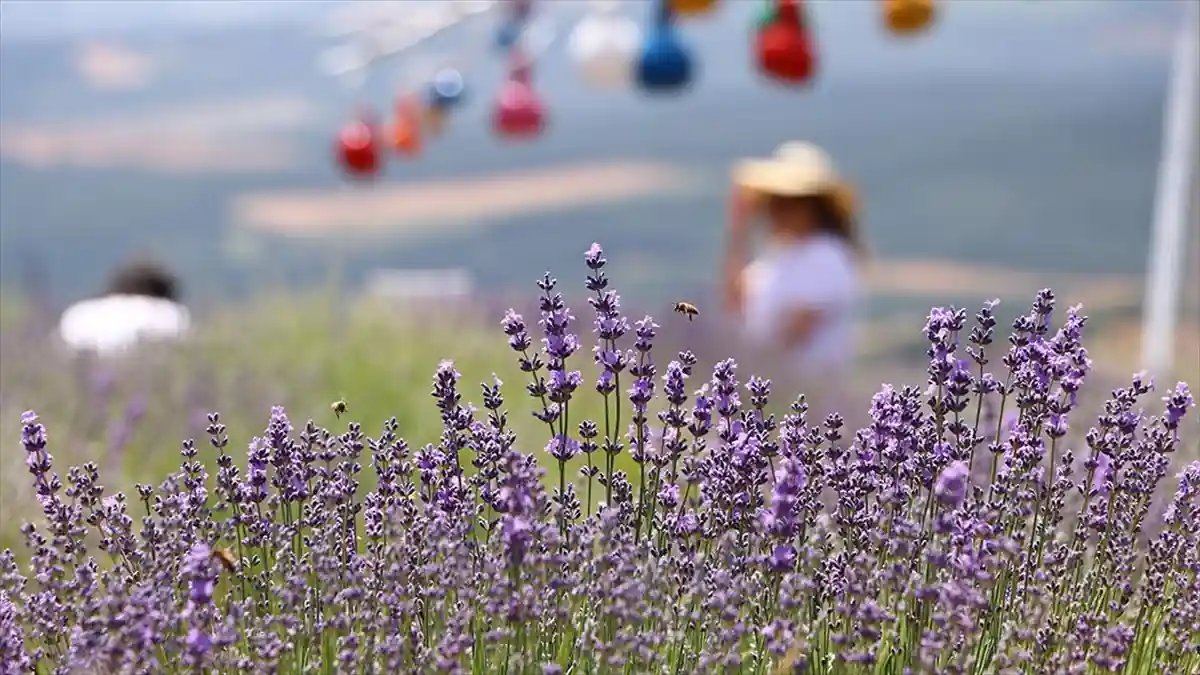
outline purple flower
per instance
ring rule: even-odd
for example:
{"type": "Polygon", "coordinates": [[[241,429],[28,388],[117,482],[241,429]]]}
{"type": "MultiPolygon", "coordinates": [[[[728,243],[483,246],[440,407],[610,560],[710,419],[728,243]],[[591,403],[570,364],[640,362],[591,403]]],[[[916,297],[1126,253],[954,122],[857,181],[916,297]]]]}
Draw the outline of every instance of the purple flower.
{"type": "Polygon", "coordinates": [[[1164,516],[1164,520],[1169,524],[1177,524],[1182,525],[1194,532],[1196,524],[1200,524],[1200,461],[1194,461],[1185,467],[1178,477],[1178,486],[1174,496],[1164,516]]]}
{"type": "Polygon", "coordinates": [[[795,548],[789,544],[779,544],[774,547],[768,560],[768,565],[774,572],[784,572],[791,571],[794,567],[797,556],[795,548]]]}
{"type": "Polygon", "coordinates": [[[807,477],[803,463],[799,459],[784,458],[775,474],[775,483],[771,493],[770,509],[763,514],[762,523],[765,530],[772,535],[787,539],[793,537],[798,529],[797,510],[801,493],[805,486],[807,477]]]}
{"type": "Polygon", "coordinates": [[[644,413],[653,397],[654,393],[654,385],[653,381],[647,378],[638,378],[633,384],[628,391],[628,397],[635,410],[644,413]]]}
{"type": "MultiPolygon", "coordinates": [[[[537,423],[512,412],[495,375],[472,390],[451,360],[437,364],[424,410],[408,407],[373,431],[350,419],[340,432],[292,422],[282,405],[274,407],[260,436],[231,440],[250,404],[236,399],[229,419],[207,415],[208,445],[186,439],[167,476],[124,493],[105,487],[97,462],[55,469],[44,424],[32,411],[21,417],[23,450],[40,511],[18,512],[9,533],[26,551],[0,551],[0,675],[12,672],[291,672],[301,666],[323,672],[614,672],[752,672],[870,671],[966,673],[1190,672],[1200,647],[1200,461],[1178,469],[1192,426],[1181,421],[1196,403],[1186,385],[1175,385],[1154,417],[1149,378],[1140,374],[1096,403],[1087,395],[1092,366],[1082,340],[1087,317],[1070,307],[1056,330],[1055,296],[1044,290],[1012,325],[1006,353],[997,359],[994,303],[985,304],[969,334],[963,309],[934,309],[925,326],[929,357],[926,382],[882,387],[870,400],[868,421],[855,430],[837,413],[813,420],[803,393],[788,407],[774,405],[772,380],[723,358],[701,375],[698,354],[680,348],[647,317],[632,326],[623,318],[602,249],[594,244],[585,254],[595,373],[567,361],[579,349],[573,315],[550,274],[538,280],[541,342],[536,350],[524,319],[511,309],[501,321],[537,423]],[[422,440],[411,447],[400,432],[408,426],[422,440]]],[[[67,423],[57,453],[105,445],[103,429],[67,423]]],[[[195,406],[150,399],[143,429],[195,406]]],[[[36,382],[12,386],[4,369],[4,396],[43,396],[36,382]]],[[[141,432],[125,451],[142,461],[144,440],[141,432]]],[[[48,359],[37,365],[47,382],[61,365],[48,359]]],[[[20,507],[20,489],[4,492],[6,507],[20,507]]],[[[242,380],[273,376],[264,362],[242,380]]],[[[151,355],[128,368],[161,369],[151,355]]]]}
{"type": "Polygon", "coordinates": [[[650,316],[646,316],[642,319],[638,320],[635,324],[635,333],[636,337],[635,346],[635,350],[641,353],[650,352],[659,327],[650,316]]]}
{"type": "Polygon", "coordinates": [[[559,461],[568,461],[574,457],[579,453],[580,447],[579,442],[565,435],[555,435],[547,444],[545,449],[550,456],[559,461]]]}
{"type": "Polygon", "coordinates": [[[188,631],[185,643],[187,649],[192,658],[199,660],[207,656],[212,647],[212,641],[210,636],[197,628],[193,628],[188,631]]]}
{"type": "Polygon", "coordinates": [[[1096,459],[1096,463],[1092,481],[1090,488],[1093,494],[1102,495],[1107,495],[1111,484],[1110,467],[1111,463],[1107,454],[1099,454],[1096,459]]]}
{"type": "Polygon", "coordinates": [[[532,344],[532,339],[529,334],[524,320],[520,314],[516,313],[513,309],[509,309],[502,320],[502,327],[504,332],[509,338],[508,344],[512,350],[519,352],[523,352],[528,349],[532,344]]]}
{"type": "Polygon", "coordinates": [[[684,371],[684,366],[678,361],[671,361],[668,365],[666,374],[663,378],[664,382],[664,390],[667,402],[673,406],[679,406],[684,404],[687,399],[687,394],[685,388],[685,383],[686,375],[684,371]]]}
{"type": "Polygon", "coordinates": [[[958,507],[965,500],[970,482],[969,468],[965,461],[956,461],[946,466],[939,475],[933,492],[942,503],[952,507],[958,507]]]}
{"type": "Polygon", "coordinates": [[[569,331],[573,318],[563,301],[561,294],[554,292],[558,281],[546,273],[538,284],[543,292],[540,302],[540,310],[542,317],[539,322],[544,332],[543,344],[546,354],[551,359],[551,369],[559,368],[554,363],[566,360],[579,348],[578,337],[569,331]]]}
{"type": "Polygon", "coordinates": [[[1163,397],[1166,407],[1166,411],[1164,423],[1170,430],[1177,430],[1180,422],[1190,408],[1195,407],[1196,403],[1186,383],[1180,381],[1168,395],[1163,397]]]}
{"type": "Polygon", "coordinates": [[[559,403],[564,403],[570,400],[573,393],[582,383],[582,374],[578,371],[552,370],[547,383],[548,396],[550,400],[559,403]]]}
{"type": "Polygon", "coordinates": [[[216,576],[214,566],[212,549],[208,545],[201,543],[197,543],[190,550],[184,562],[183,572],[189,584],[189,601],[193,610],[207,605],[211,602],[216,582],[216,576]]]}
{"type": "Polygon", "coordinates": [[[0,672],[11,673],[21,673],[30,672],[33,664],[25,648],[25,639],[23,631],[19,623],[17,610],[4,590],[0,590],[0,665],[0,672]]]}
{"type": "Polygon", "coordinates": [[[52,498],[58,490],[59,482],[57,475],[51,474],[53,459],[50,453],[46,450],[47,444],[47,435],[45,427],[40,423],[37,414],[31,410],[22,413],[22,443],[26,452],[26,465],[30,473],[34,478],[37,489],[37,494],[44,500],[52,498]]]}
{"type": "Polygon", "coordinates": [[[607,264],[607,260],[603,255],[603,251],[601,247],[598,243],[593,242],[586,253],[585,258],[586,264],[589,270],[596,271],[601,269],[607,264]]]}
{"type": "Polygon", "coordinates": [[[146,411],[148,403],[147,398],[143,395],[137,395],[130,399],[124,411],[123,415],[110,425],[107,457],[109,458],[108,465],[114,467],[122,467],[124,461],[123,452],[131,439],[146,411]]]}

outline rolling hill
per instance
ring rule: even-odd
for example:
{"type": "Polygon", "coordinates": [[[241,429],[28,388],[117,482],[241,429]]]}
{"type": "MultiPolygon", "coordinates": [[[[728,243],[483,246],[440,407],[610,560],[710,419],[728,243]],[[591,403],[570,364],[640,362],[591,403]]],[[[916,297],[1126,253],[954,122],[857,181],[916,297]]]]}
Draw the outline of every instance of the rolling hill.
{"type": "MultiPolygon", "coordinates": [[[[655,297],[707,284],[719,250],[728,165],[739,156],[767,153],[782,140],[807,137],[829,148],[864,194],[870,244],[877,257],[952,259],[1037,272],[1136,273],[1143,269],[1157,158],[1172,3],[951,3],[934,33],[905,44],[883,38],[872,3],[822,3],[815,8],[823,69],[820,82],[808,92],[782,91],[758,80],[748,66],[746,27],[758,4],[731,2],[720,18],[684,27],[701,60],[701,80],[685,98],[660,100],[582,89],[562,51],[552,51],[539,66],[536,78],[554,118],[548,136],[528,146],[501,145],[486,130],[491,96],[502,76],[496,58],[483,58],[468,72],[473,98],[418,162],[391,164],[387,181],[405,184],[482,177],[502,180],[511,171],[642,161],[677,167],[690,175],[689,189],[604,203],[438,224],[416,236],[377,236],[364,241],[331,224],[332,237],[293,239],[248,228],[235,217],[237,200],[264,193],[345,190],[329,159],[332,135],[356,102],[340,84],[317,74],[312,64],[324,41],[305,22],[259,20],[199,28],[163,23],[112,29],[101,36],[39,32],[0,41],[0,285],[14,284],[38,264],[60,300],[91,292],[109,267],[132,251],[152,251],[177,264],[196,293],[222,299],[270,284],[310,284],[325,278],[332,263],[344,264],[353,282],[375,267],[465,267],[488,288],[524,287],[546,267],[561,269],[595,238],[604,242],[626,284],[655,297]],[[98,40],[138,55],[152,74],[143,86],[107,88],[80,75],[80,53],[98,40]]],[[[477,52],[487,34],[468,32],[436,43],[420,58],[377,73],[360,98],[386,106],[399,82],[438,62],[477,52]]]]}

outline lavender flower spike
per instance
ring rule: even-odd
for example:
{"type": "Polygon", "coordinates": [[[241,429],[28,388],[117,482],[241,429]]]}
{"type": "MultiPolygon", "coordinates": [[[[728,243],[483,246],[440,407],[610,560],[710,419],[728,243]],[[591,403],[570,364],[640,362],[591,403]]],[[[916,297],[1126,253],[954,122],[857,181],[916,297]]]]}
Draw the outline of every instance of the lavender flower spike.
{"type": "Polygon", "coordinates": [[[935,495],[943,503],[952,507],[958,507],[965,500],[970,482],[970,474],[967,462],[963,461],[956,461],[946,466],[939,475],[934,488],[935,495]]]}
{"type": "Polygon", "coordinates": [[[18,622],[17,609],[10,600],[6,592],[0,589],[0,675],[15,675],[31,672],[32,662],[25,648],[25,640],[23,631],[18,622]]]}

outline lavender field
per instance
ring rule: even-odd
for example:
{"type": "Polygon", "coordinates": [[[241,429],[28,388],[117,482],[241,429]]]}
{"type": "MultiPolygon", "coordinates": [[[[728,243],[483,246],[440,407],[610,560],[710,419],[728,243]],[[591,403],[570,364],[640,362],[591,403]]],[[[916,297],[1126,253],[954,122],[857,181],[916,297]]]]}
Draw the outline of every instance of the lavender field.
{"type": "Polygon", "coordinates": [[[1091,378],[1087,318],[1045,291],[1008,327],[990,303],[976,310],[933,309],[926,320],[927,369],[906,382],[854,390],[848,411],[821,419],[792,385],[771,376],[769,364],[723,358],[712,338],[669,315],[626,314],[599,246],[540,280],[528,309],[474,316],[398,316],[377,305],[343,307],[325,295],[273,297],[214,316],[193,342],[173,349],[144,350],[123,362],[95,363],[57,353],[36,313],[7,300],[0,326],[0,507],[0,673],[950,673],[1199,673],[1200,665],[1200,468],[1193,397],[1186,385],[1135,376],[1115,386],[1091,378]],[[568,309],[561,293],[589,298],[568,309]]]}

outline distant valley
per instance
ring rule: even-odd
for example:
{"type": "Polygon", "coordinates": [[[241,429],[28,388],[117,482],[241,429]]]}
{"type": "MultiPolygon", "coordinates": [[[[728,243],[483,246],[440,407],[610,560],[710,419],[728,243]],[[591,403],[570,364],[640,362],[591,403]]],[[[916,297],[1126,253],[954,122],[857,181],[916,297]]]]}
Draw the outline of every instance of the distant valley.
{"type": "MultiPolygon", "coordinates": [[[[745,27],[752,8],[734,6],[735,18],[686,28],[702,61],[701,80],[685,98],[657,101],[582,89],[560,51],[539,64],[537,80],[553,116],[551,133],[528,146],[501,145],[486,129],[491,96],[501,76],[497,59],[483,57],[469,73],[473,99],[418,161],[391,163],[386,181],[401,184],[504,177],[510,172],[585,170],[593,165],[660,165],[686,171],[687,185],[602,201],[557,198],[531,210],[472,215],[469,223],[430,224],[414,234],[378,232],[364,240],[348,227],[338,236],[294,239],[238,222],[238,204],[263,195],[346,192],[370,190],[343,185],[330,162],[332,136],[356,102],[337,83],[316,73],[312,64],[323,40],[298,25],[257,25],[165,35],[142,31],[121,40],[132,53],[148,55],[147,85],[110,74],[111,88],[86,84],[79,73],[80,40],[63,38],[0,42],[0,284],[8,286],[41,275],[59,301],[89,293],[112,265],[130,252],[153,252],[176,264],[197,296],[228,299],[266,286],[319,284],[338,265],[354,284],[378,267],[462,267],[483,287],[497,289],[525,288],[547,266],[564,278],[580,273],[574,263],[591,240],[604,242],[627,289],[652,298],[707,286],[718,257],[729,163],[742,155],[767,153],[782,140],[807,137],[827,147],[861,187],[871,248],[882,259],[941,259],[1038,272],[1137,274],[1144,266],[1166,75],[1165,58],[1133,37],[1113,44],[1112,28],[1134,11],[1144,33],[1169,25],[1166,4],[1145,9],[1119,8],[1070,28],[1026,18],[984,27],[973,14],[906,45],[883,40],[870,12],[832,11],[817,15],[826,71],[811,92],[781,91],[757,80],[747,64],[745,27]]],[[[400,65],[367,84],[369,101],[386,106],[405,70],[400,65]]],[[[472,34],[432,47],[425,65],[487,37],[472,34]]],[[[100,53],[111,72],[139,65],[112,51],[100,53]]]]}

